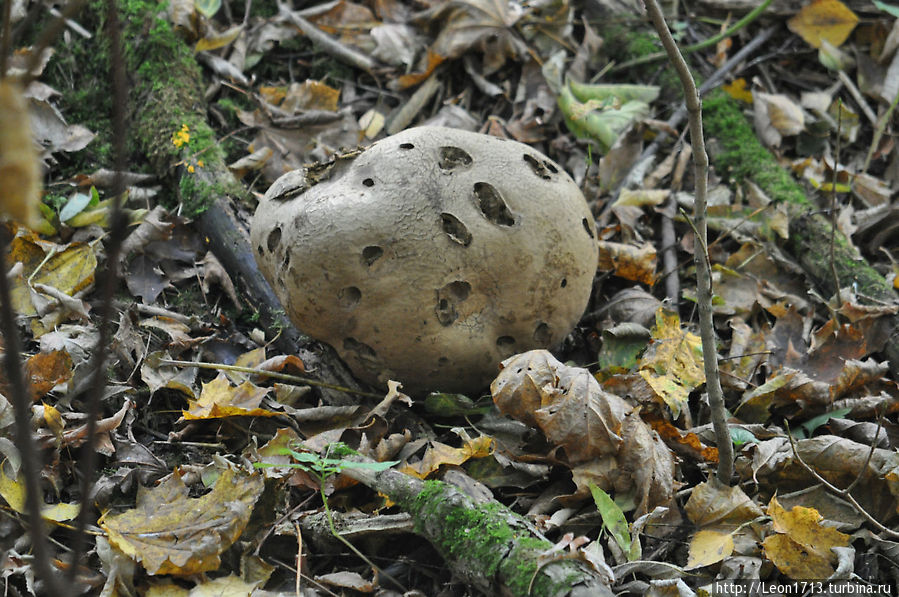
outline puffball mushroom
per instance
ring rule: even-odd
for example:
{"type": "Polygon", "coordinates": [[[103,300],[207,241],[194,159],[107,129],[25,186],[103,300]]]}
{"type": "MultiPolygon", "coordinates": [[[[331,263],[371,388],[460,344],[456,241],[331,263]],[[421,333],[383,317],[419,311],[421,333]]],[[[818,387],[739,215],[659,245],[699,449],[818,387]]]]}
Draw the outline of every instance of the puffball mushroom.
{"type": "Polygon", "coordinates": [[[381,140],[367,149],[339,156],[326,164],[289,172],[276,181],[261,200],[251,225],[251,239],[259,265],[294,324],[308,335],[332,345],[360,379],[381,386],[389,379],[400,381],[406,391],[474,392],[483,389],[498,372],[498,363],[516,353],[557,345],[577,323],[589,299],[598,256],[594,219],[579,188],[560,166],[529,146],[509,140],[443,127],[417,127],[381,140]]]}

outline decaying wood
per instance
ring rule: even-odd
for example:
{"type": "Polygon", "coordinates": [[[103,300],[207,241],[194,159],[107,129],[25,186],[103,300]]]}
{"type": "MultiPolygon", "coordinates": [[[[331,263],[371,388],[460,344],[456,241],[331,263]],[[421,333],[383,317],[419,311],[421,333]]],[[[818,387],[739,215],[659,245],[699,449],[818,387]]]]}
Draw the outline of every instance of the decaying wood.
{"type": "Polygon", "coordinates": [[[412,517],[415,531],[432,543],[458,578],[489,595],[548,597],[609,597],[613,595],[607,580],[583,560],[562,556],[543,560],[542,555],[553,547],[552,542],[539,537],[532,524],[492,498],[473,498],[455,487],[440,481],[423,481],[392,469],[377,472],[360,468],[348,468],[344,473],[390,498],[412,517]]]}
{"type": "MultiPolygon", "coordinates": [[[[710,136],[716,136],[722,151],[712,154],[712,160],[722,173],[732,167],[734,160],[757,164],[761,163],[764,172],[745,172],[740,176],[752,180],[774,200],[782,201],[788,206],[789,220],[789,237],[782,246],[800,265],[826,297],[834,295],[838,287],[832,272],[829,252],[832,226],[830,221],[820,214],[799,183],[793,179],[790,173],[782,169],[775,159],[761,144],[735,103],[721,92],[717,92],[705,105],[714,112],[714,117],[706,118],[706,126],[710,136]],[[750,161],[750,156],[767,156],[767,159],[750,161]],[[726,163],[721,156],[726,154],[730,156],[726,163]]],[[[875,305],[894,305],[899,297],[884,277],[868,263],[853,244],[840,231],[836,231],[833,259],[840,287],[854,286],[860,300],[875,305]]],[[[889,316],[890,334],[884,349],[893,373],[899,373],[899,315],[889,316]]]]}
{"type": "MultiPolygon", "coordinates": [[[[132,47],[126,53],[130,58],[128,67],[132,82],[133,132],[139,145],[160,177],[179,190],[178,197],[187,214],[195,217],[199,232],[235,281],[241,283],[252,304],[259,312],[261,324],[273,334],[278,334],[276,344],[285,354],[299,354],[311,375],[323,381],[337,385],[356,388],[358,384],[333,351],[301,333],[287,320],[282,307],[258,269],[249,243],[246,223],[241,220],[237,203],[248,201],[248,191],[227,169],[220,148],[216,145],[196,150],[191,147],[179,149],[172,144],[172,133],[188,122],[194,138],[216,139],[207,122],[201,72],[188,46],[169,30],[163,33],[160,26],[152,35],[145,35],[143,21],[154,16],[139,12],[129,16],[129,26],[134,30],[124,37],[132,47]],[[144,78],[140,73],[153,73],[153,79],[144,78]]],[[[324,400],[331,404],[355,403],[357,399],[337,391],[321,389],[324,400]]]]}

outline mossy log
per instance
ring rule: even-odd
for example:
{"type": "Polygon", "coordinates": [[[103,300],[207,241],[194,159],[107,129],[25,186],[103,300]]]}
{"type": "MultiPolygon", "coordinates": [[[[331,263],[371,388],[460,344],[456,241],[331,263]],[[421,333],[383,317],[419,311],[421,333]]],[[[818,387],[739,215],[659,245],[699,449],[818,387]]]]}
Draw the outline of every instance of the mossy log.
{"type": "MultiPolygon", "coordinates": [[[[192,51],[158,12],[160,4],[135,1],[124,5],[126,63],[131,85],[131,134],[135,147],[147,157],[156,173],[174,189],[183,214],[194,218],[199,232],[229,273],[242,282],[265,328],[279,333],[277,344],[284,353],[297,353],[322,381],[346,387],[358,387],[352,376],[330,347],[323,346],[300,332],[286,318],[282,306],[257,268],[239,204],[249,202],[249,192],[231,173],[226,166],[224,153],[207,120],[202,73],[192,51]]],[[[356,400],[340,392],[322,388],[327,403],[342,404],[356,400]]]]}
{"type": "MultiPolygon", "coordinates": [[[[789,238],[783,242],[783,249],[796,260],[826,297],[833,296],[838,287],[831,268],[830,250],[832,223],[819,213],[819,208],[808,198],[804,189],[760,142],[736,102],[721,91],[717,91],[704,100],[703,120],[707,136],[715,139],[718,151],[710,151],[711,160],[719,173],[737,180],[751,180],[774,200],[786,204],[789,216],[789,238]]],[[[840,288],[855,285],[859,298],[876,304],[894,304],[899,297],[886,279],[863,258],[856,247],[839,230],[834,233],[834,264],[840,288]]],[[[893,373],[899,373],[899,314],[890,317],[891,332],[884,349],[893,373]]]]}
{"type": "Polygon", "coordinates": [[[611,597],[613,593],[607,581],[583,560],[570,557],[561,552],[544,560],[541,556],[554,545],[548,540],[538,537],[528,521],[493,499],[475,499],[450,484],[439,481],[423,481],[392,469],[376,472],[360,468],[348,468],[344,473],[387,496],[412,517],[415,531],[429,541],[441,554],[453,573],[467,584],[489,595],[545,597],[611,597]]]}

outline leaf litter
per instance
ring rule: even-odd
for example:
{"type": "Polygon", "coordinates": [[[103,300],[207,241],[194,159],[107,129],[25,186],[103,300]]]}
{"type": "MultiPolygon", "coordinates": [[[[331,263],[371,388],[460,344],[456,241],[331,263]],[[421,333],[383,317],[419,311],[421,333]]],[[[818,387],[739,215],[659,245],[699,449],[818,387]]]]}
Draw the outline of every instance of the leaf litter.
{"type": "MultiPolygon", "coordinates": [[[[11,242],[6,262],[25,347],[35,433],[43,446],[46,520],[71,521],[79,506],[72,450],[87,438],[82,392],[97,339],[96,282],[111,267],[126,273],[112,350],[96,445],[102,456],[93,520],[102,529],[88,558],[101,571],[90,579],[105,594],[201,594],[208,590],[244,595],[290,590],[306,573],[335,590],[387,591],[385,578],[304,524],[327,505],[376,525],[393,506],[342,474],[323,481],[292,467],[283,450],[301,444],[312,454],[338,442],[424,479],[449,478],[512,503],[556,543],[545,562],[572,552],[595,563],[620,590],[633,573],[645,587],[661,588],[668,572],[700,571],[705,577],[776,580],[851,577],[874,583],[895,579],[897,498],[897,377],[884,355],[895,329],[896,300],[876,302],[846,279],[838,296],[827,296],[782,248],[795,218],[750,180],[716,179],[724,199],[710,210],[716,320],[739,484],[723,487],[712,474],[718,455],[709,423],[692,285],[693,230],[675,214],[676,246],[662,246],[658,232],[666,203],[692,204],[686,151],[671,146],[657,171],[633,178],[636,160],[649,137],[656,135],[677,91],[639,68],[604,74],[626,44],[603,22],[623,18],[606,5],[475,1],[350,3],[344,0],[242,21],[217,3],[172,2],[168,14],[208,69],[210,111],[228,145],[230,167],[253,192],[262,192],[279,174],[416,123],[447,123],[535,144],[571,172],[592,205],[603,248],[594,296],[579,326],[552,355],[544,350],[510,357],[481,397],[436,395],[408,404],[396,387],[382,406],[325,404],[315,389],[298,380],[272,380],[265,372],[305,376],[304,354],[271,354],[275,331],[261,329],[248,298],[185,219],[157,205],[157,178],[129,174],[126,207],[133,224],[120,265],[107,263],[103,245],[112,190],[108,163],[72,166],[97,144],[98,135],[66,117],[51,69],[66,48],[40,58],[33,83],[21,91],[5,79],[0,90],[4,116],[29,111],[37,154],[24,151],[22,118],[0,120],[3,183],[17,192],[0,201],[2,214],[27,226],[4,223],[11,242]],[[673,250],[684,291],[665,300],[663,252],[673,250]],[[258,373],[218,372],[171,364],[175,359],[251,367],[258,373]],[[321,33],[312,45],[298,25],[304,20],[321,33]],[[882,564],[864,567],[864,551],[876,553],[882,564]],[[45,168],[43,202],[35,167],[45,168]],[[252,462],[276,465],[253,473],[252,462]],[[317,493],[324,481],[328,504],[317,493]]],[[[790,14],[767,17],[790,28],[777,35],[794,52],[730,75],[724,91],[744,105],[758,137],[827,205],[835,192],[839,229],[899,289],[894,112],[899,77],[898,16],[882,6],[859,15],[857,3],[817,0],[790,14]]],[[[456,581],[433,551],[413,536],[399,547],[384,529],[367,535],[367,554],[425,594],[456,581]]],[[[0,380],[0,494],[14,512],[23,513],[24,493],[5,378],[0,380]]],[[[36,595],[29,561],[15,546],[6,554],[7,577],[22,591],[36,595]]],[[[712,52],[719,64],[760,30],[755,22],[712,52]]],[[[29,48],[18,48],[8,72],[24,73],[29,48]]],[[[25,530],[14,523],[3,532],[10,546],[25,530]]],[[[705,38],[718,31],[704,21],[689,22],[705,38]]],[[[684,595],[700,587],[688,579],[677,586],[684,595]]],[[[56,541],[70,541],[63,527],[53,527],[56,541]]],[[[460,584],[450,584],[452,594],[475,594],[460,584]]]]}

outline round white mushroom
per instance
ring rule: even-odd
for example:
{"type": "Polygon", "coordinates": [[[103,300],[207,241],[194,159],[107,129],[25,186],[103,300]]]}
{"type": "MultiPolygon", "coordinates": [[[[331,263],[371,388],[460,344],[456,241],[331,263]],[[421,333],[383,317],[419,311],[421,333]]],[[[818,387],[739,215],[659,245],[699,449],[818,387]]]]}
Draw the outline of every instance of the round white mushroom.
{"type": "Polygon", "coordinates": [[[378,141],[365,151],[345,155],[327,164],[290,172],[274,183],[258,206],[250,234],[260,268],[272,285],[291,320],[304,332],[333,346],[358,377],[374,385],[397,379],[409,393],[427,390],[467,392],[482,390],[498,372],[498,363],[519,351],[556,346],[576,325],[589,299],[597,261],[597,246],[593,217],[578,186],[554,161],[522,143],[443,127],[418,127],[378,141]]]}

